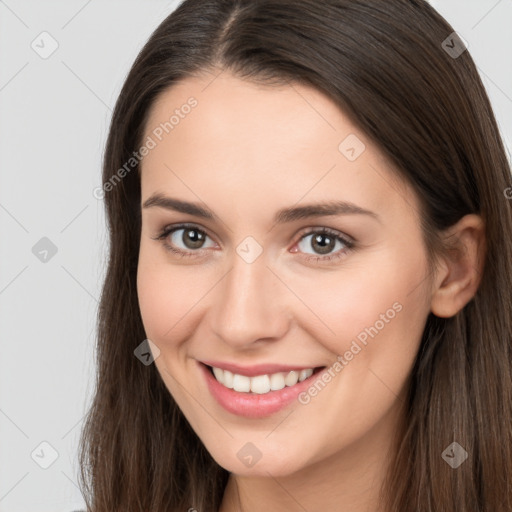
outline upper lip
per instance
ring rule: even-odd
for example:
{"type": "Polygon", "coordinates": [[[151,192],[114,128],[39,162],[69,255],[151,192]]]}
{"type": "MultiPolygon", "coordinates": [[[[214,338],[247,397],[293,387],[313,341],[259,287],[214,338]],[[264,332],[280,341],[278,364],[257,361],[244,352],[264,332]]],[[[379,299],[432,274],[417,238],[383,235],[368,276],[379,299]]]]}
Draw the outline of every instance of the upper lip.
{"type": "Polygon", "coordinates": [[[203,364],[229,371],[232,373],[250,377],[255,376],[283,372],[298,371],[311,368],[314,369],[319,367],[306,364],[304,365],[292,365],[294,366],[277,364],[260,364],[248,366],[243,366],[233,363],[214,361],[201,361],[203,364]]]}

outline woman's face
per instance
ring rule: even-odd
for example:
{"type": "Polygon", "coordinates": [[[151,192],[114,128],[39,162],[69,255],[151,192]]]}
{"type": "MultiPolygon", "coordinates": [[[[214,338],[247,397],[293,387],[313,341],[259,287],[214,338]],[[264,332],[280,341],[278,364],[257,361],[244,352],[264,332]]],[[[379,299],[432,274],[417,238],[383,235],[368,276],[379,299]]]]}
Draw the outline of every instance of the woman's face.
{"type": "Polygon", "coordinates": [[[429,276],[419,221],[419,202],[411,189],[396,178],[389,163],[366,136],[358,130],[335,104],[315,89],[301,85],[275,87],[255,85],[226,73],[186,79],[165,92],[153,106],[146,126],[141,177],[142,226],[137,285],[142,317],[147,338],[154,344],[155,363],[163,381],[206,448],[220,465],[236,474],[287,475],[339,454],[348,463],[380,460],[396,427],[400,405],[430,308],[429,276]],[[221,385],[203,363],[230,370],[231,374],[217,371],[221,385]],[[151,201],[157,194],[173,201],[151,201]],[[299,371],[324,368],[317,373],[299,371]]]}

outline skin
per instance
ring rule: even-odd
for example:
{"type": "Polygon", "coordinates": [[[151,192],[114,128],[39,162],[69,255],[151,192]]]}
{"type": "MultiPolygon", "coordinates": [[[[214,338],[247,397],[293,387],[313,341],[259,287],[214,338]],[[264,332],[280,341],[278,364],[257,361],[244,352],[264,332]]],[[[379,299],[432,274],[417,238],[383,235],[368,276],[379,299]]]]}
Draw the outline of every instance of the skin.
{"type": "MultiPolygon", "coordinates": [[[[484,242],[482,219],[469,214],[445,235],[457,235],[465,249],[440,262],[436,274],[430,276],[419,221],[419,201],[412,188],[398,179],[389,161],[331,100],[318,91],[305,85],[262,86],[240,79],[225,71],[216,77],[207,73],[182,81],[163,93],[153,105],[146,126],[146,136],[192,96],[199,102],[144,158],[141,169],[141,206],[155,192],[200,204],[212,210],[221,220],[210,220],[157,207],[142,208],[142,226],[137,284],[140,307],[146,333],[161,352],[154,362],[167,388],[214,459],[231,473],[220,512],[331,510],[356,512],[381,510],[378,493],[386,468],[387,452],[393,448],[393,435],[402,420],[401,404],[429,311],[441,317],[453,316],[469,302],[478,288],[484,242]],[[263,362],[329,367],[350,348],[352,342],[397,302],[403,307],[306,406],[297,402],[268,418],[246,419],[227,412],[211,396],[197,367],[197,360],[214,359],[248,365],[263,362]],[[275,225],[271,219],[280,208],[343,199],[378,214],[378,220],[366,215],[349,214],[308,218],[275,225]],[[357,241],[355,247],[340,258],[323,263],[305,258],[323,255],[307,233],[326,227],[357,241]],[[183,258],[168,251],[156,238],[166,226],[189,222],[207,234],[203,247],[196,250],[185,229],[167,237],[167,243],[197,256],[183,258]],[[351,133],[365,144],[365,150],[352,162],[337,147],[351,133]],[[236,253],[237,246],[250,235],[264,251],[250,264],[236,253]],[[249,441],[263,454],[255,466],[247,467],[236,454],[249,441]]],[[[338,241],[328,255],[338,254],[346,248],[338,241]]]]}

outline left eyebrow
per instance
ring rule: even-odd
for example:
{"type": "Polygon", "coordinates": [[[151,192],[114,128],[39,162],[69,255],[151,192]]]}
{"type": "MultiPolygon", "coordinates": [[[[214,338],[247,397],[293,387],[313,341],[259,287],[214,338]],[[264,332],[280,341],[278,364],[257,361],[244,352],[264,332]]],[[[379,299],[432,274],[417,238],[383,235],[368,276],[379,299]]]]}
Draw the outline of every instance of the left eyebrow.
{"type": "Polygon", "coordinates": [[[284,223],[302,219],[324,216],[349,215],[366,215],[380,222],[380,218],[376,213],[361,207],[353,203],[346,201],[331,201],[324,203],[309,204],[303,206],[286,208],[279,210],[274,218],[274,223],[284,223]]]}
{"type": "MultiPolygon", "coordinates": [[[[381,223],[380,217],[376,213],[361,207],[353,203],[345,201],[330,201],[328,202],[304,205],[285,208],[278,211],[275,216],[273,222],[277,224],[289,223],[298,220],[316,217],[326,216],[349,215],[366,215],[381,223]]],[[[198,203],[188,202],[165,196],[161,194],[155,194],[146,200],[143,204],[143,208],[158,207],[180,212],[211,220],[221,220],[210,210],[202,206],[198,203]]]]}

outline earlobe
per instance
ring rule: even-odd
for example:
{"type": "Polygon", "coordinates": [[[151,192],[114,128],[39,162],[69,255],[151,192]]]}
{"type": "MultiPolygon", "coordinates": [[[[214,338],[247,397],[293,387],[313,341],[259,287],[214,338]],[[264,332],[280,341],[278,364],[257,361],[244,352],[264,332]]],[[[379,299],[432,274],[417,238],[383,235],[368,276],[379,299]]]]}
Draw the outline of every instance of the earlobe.
{"type": "Polygon", "coordinates": [[[476,293],[480,284],[484,266],[486,248],[485,233],[485,225],[480,215],[470,214],[465,216],[455,225],[446,231],[445,237],[450,242],[455,241],[455,247],[449,251],[449,256],[443,258],[442,268],[437,274],[431,301],[431,310],[434,315],[443,318],[448,318],[454,316],[470,302],[476,293]]]}

